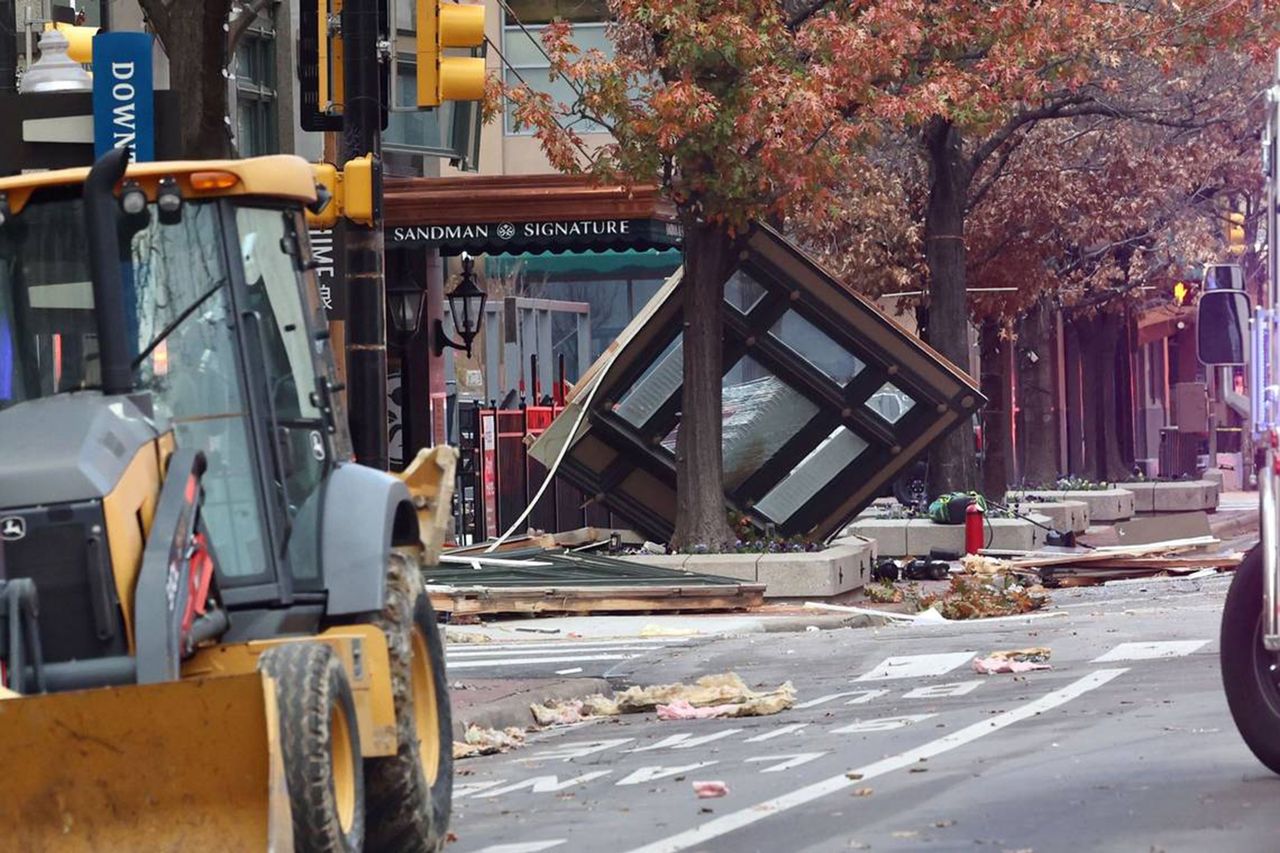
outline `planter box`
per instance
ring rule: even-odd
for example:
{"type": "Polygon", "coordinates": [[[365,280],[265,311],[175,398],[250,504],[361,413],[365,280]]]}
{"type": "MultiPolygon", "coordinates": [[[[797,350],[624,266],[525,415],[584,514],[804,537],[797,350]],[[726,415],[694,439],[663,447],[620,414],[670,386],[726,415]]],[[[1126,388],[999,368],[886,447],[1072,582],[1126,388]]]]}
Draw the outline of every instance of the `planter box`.
{"type": "Polygon", "coordinates": [[[1087,502],[1075,500],[1063,500],[1049,502],[1033,501],[1021,502],[1016,509],[1023,514],[1047,517],[1055,529],[1062,532],[1084,533],[1088,529],[1090,522],[1089,507],[1087,502]]]}
{"type": "Polygon", "coordinates": [[[1135,483],[1126,484],[1126,489],[1135,493],[1135,511],[1142,513],[1205,511],[1211,512],[1217,509],[1219,488],[1216,482],[1209,480],[1192,481],[1135,483]]]}
{"type": "MultiPolygon", "coordinates": [[[[848,530],[857,535],[876,539],[877,550],[880,555],[893,557],[926,556],[934,549],[964,553],[964,525],[948,525],[936,524],[926,519],[886,519],[871,521],[856,521],[848,530]]],[[[989,548],[1031,551],[1039,548],[1044,544],[1046,531],[1029,521],[1015,518],[991,518],[983,539],[989,548]]],[[[1040,524],[1051,525],[1048,517],[1031,514],[1040,524]]]]}
{"type": "Polygon", "coordinates": [[[766,585],[765,597],[825,597],[841,594],[864,586],[870,578],[877,551],[876,543],[862,538],[844,537],[822,551],[774,554],[630,555],[622,559],[671,569],[677,560],[684,571],[725,577],[766,585]]]}
{"type": "Polygon", "coordinates": [[[756,565],[757,581],[766,585],[765,598],[793,598],[838,595],[864,586],[871,579],[871,570],[877,554],[877,543],[865,540],[845,538],[838,544],[834,544],[820,552],[761,555],[756,565]]]}
{"type": "Polygon", "coordinates": [[[1023,492],[1010,492],[1007,498],[1011,500],[1018,496],[1029,495],[1043,498],[1047,500],[1069,500],[1082,501],[1088,504],[1090,523],[1104,523],[1125,520],[1132,517],[1135,512],[1135,501],[1133,492],[1123,488],[1113,488],[1104,490],[1035,490],[1023,492]]]}

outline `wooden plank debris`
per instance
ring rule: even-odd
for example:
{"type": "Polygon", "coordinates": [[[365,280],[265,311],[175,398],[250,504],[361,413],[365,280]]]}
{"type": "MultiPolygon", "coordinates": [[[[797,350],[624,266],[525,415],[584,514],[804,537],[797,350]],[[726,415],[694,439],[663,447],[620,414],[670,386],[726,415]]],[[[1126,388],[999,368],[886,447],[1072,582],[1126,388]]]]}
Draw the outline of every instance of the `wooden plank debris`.
{"type": "MultiPolygon", "coordinates": [[[[460,615],[480,614],[601,613],[744,610],[762,606],[765,586],[729,578],[650,566],[577,551],[532,549],[526,543],[519,551],[503,552],[504,556],[482,555],[470,549],[451,552],[441,564],[424,570],[424,582],[436,610],[460,615]]],[[[581,538],[590,539],[595,533],[584,533],[581,538]]]]}

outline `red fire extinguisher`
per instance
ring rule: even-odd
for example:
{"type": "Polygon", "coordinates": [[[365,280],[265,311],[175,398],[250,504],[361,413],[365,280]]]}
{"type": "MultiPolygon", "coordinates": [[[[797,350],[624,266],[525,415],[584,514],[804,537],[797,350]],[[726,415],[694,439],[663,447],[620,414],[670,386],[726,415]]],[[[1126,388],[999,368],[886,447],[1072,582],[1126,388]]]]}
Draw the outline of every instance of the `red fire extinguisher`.
{"type": "Polygon", "coordinates": [[[969,555],[977,554],[984,546],[984,526],[985,514],[981,505],[975,500],[966,508],[965,527],[965,552],[969,555]]]}

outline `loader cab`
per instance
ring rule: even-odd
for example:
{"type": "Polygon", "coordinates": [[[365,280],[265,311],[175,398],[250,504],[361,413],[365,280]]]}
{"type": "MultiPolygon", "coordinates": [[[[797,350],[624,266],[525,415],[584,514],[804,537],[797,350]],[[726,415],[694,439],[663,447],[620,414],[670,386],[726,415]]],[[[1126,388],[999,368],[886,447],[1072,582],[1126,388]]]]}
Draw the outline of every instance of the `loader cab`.
{"type": "MultiPolygon", "coordinates": [[[[147,164],[151,172],[130,176],[116,189],[119,204],[117,254],[124,305],[122,334],[131,373],[127,397],[151,418],[159,434],[171,429],[175,446],[201,449],[207,457],[202,510],[224,604],[233,609],[282,608],[324,602],[319,543],[324,485],[333,466],[352,457],[314,278],[300,200],[256,191],[243,173],[189,164],[147,164]]],[[[102,330],[95,313],[82,184],[52,180],[0,194],[0,422],[6,409],[45,398],[101,389],[103,381],[102,330]]]]}

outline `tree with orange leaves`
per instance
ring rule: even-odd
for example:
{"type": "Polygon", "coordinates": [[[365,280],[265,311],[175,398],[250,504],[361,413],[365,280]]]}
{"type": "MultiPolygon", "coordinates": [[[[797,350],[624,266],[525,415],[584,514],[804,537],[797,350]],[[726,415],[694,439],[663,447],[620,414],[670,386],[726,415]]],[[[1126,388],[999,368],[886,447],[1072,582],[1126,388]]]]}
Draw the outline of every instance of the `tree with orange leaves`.
{"type": "MultiPolygon", "coordinates": [[[[861,163],[861,153],[890,134],[904,132],[918,142],[929,170],[922,238],[929,275],[930,343],[959,365],[968,362],[965,222],[976,179],[992,163],[999,165],[1015,137],[1042,121],[1084,115],[1128,115],[1159,120],[1166,104],[1141,97],[1118,98],[1117,67],[1140,60],[1154,68],[1168,67],[1225,41],[1270,38],[1276,0],[1263,0],[1260,21],[1219,0],[1133,5],[1082,0],[997,0],[990,2],[890,0],[610,0],[615,55],[576,51],[568,25],[553,25],[543,34],[552,76],[567,79],[578,94],[565,105],[521,85],[504,89],[519,124],[532,128],[555,167],[614,179],[661,182],[677,205],[685,236],[683,411],[676,452],[678,495],[676,545],[721,546],[730,540],[723,507],[720,412],[722,289],[747,229],[756,219],[782,220],[799,207],[840,203],[834,189],[861,163]],[[568,115],[587,118],[611,132],[613,141],[591,151],[564,120],[568,115]]],[[[971,486],[977,481],[972,445],[963,434],[954,434],[934,452],[931,477],[937,490],[971,486]]]]}

